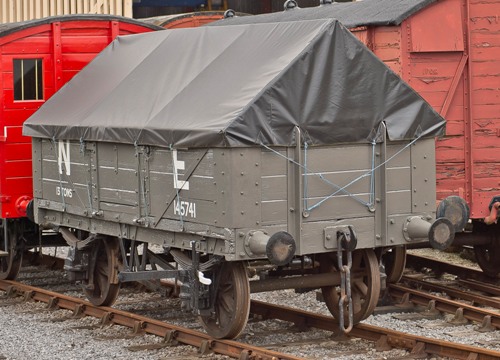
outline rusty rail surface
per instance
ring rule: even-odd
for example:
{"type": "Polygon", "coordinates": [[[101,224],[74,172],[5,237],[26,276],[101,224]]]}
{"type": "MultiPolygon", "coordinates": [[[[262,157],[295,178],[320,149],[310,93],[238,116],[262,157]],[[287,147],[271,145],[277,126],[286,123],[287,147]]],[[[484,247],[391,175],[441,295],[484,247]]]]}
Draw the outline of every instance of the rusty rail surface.
{"type": "Polygon", "coordinates": [[[101,319],[102,324],[110,323],[124,326],[134,329],[134,332],[142,332],[163,337],[168,344],[176,342],[198,347],[202,353],[209,351],[239,359],[255,359],[264,360],[269,359],[298,360],[302,358],[273,351],[230,340],[222,340],[214,339],[206,334],[127,312],[108,307],[97,307],[86,301],[80,299],[22,284],[14,281],[0,280],[0,290],[4,290],[9,294],[15,293],[28,299],[47,303],[50,307],[71,310],[74,316],[90,316],[101,319]]]}
{"type": "MultiPolygon", "coordinates": [[[[425,306],[431,306],[436,310],[462,317],[468,320],[484,324],[487,323],[500,330],[500,314],[496,311],[491,311],[479,308],[456,301],[447,299],[422,291],[417,290],[404,286],[395,284],[391,284],[389,287],[390,295],[396,299],[404,299],[414,304],[425,306]]],[[[500,351],[498,355],[500,359],[500,351]]]]}
{"type": "MultiPolygon", "coordinates": [[[[203,333],[162,322],[108,307],[97,307],[84,300],[75,298],[11,281],[0,281],[0,289],[10,293],[15,293],[29,299],[44,302],[50,306],[73,311],[75,316],[91,316],[101,319],[102,324],[111,323],[126,326],[137,332],[143,332],[163,337],[167,343],[173,341],[198,347],[202,352],[208,350],[235,358],[246,359],[301,359],[297,357],[260,348],[230,340],[220,340],[214,339],[203,333]]],[[[430,354],[458,359],[500,359],[500,352],[491,350],[413,335],[365,324],[359,324],[351,331],[350,336],[376,342],[378,350],[385,350],[395,347],[410,350],[414,354],[430,354]]],[[[338,325],[332,317],[312,313],[286,307],[268,304],[253,300],[251,304],[251,312],[267,319],[277,319],[292,322],[302,327],[313,327],[337,333],[338,325]]]]}
{"type": "MultiPolygon", "coordinates": [[[[492,282],[494,279],[485,275],[481,270],[472,269],[464,266],[451,264],[447,262],[445,262],[428,257],[419,255],[407,254],[406,261],[406,266],[407,268],[411,267],[418,271],[419,270],[425,267],[432,269],[437,272],[442,273],[448,273],[464,278],[473,279],[484,282],[492,282]]],[[[500,279],[496,279],[497,281],[500,279]]]]}
{"type": "MultiPolygon", "coordinates": [[[[413,335],[361,323],[355,326],[349,335],[353,337],[357,337],[371,341],[377,342],[377,347],[381,350],[386,350],[392,347],[402,348],[410,350],[417,356],[419,354],[429,354],[448,357],[456,359],[474,359],[479,360],[500,359],[500,352],[481,348],[413,335]]],[[[257,301],[252,301],[251,308],[251,313],[257,314],[267,319],[279,319],[292,322],[300,326],[312,327],[335,332],[338,330],[338,325],[334,319],[330,317],[290,308],[264,303],[257,301]]]]}
{"type": "MultiPolygon", "coordinates": [[[[437,292],[442,292],[455,299],[459,299],[473,302],[473,303],[500,309],[500,299],[493,297],[470,292],[451,287],[452,286],[443,285],[422,280],[414,279],[407,276],[402,276],[402,283],[409,284],[414,288],[424,289],[437,292]]],[[[476,284],[466,281],[468,282],[456,281],[471,288],[476,284]]],[[[483,289],[493,291],[491,287],[485,286],[483,283],[483,289]]]]}

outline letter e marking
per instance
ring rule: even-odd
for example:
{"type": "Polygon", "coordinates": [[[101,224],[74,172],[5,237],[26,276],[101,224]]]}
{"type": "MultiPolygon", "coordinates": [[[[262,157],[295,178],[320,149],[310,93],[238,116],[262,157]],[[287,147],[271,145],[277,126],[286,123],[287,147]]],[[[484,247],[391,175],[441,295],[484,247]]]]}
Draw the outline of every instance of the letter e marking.
{"type": "Polygon", "coordinates": [[[186,162],[177,160],[177,151],[176,149],[172,150],[173,164],[174,188],[176,189],[189,190],[189,181],[185,181],[181,180],[178,179],[179,173],[178,175],[178,170],[185,170],[185,163],[186,162]]]}

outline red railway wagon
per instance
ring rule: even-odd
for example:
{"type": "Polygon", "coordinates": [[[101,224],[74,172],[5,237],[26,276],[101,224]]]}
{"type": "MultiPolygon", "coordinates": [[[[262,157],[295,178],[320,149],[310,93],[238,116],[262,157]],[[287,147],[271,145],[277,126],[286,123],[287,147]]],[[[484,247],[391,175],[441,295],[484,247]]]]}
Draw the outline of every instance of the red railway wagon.
{"type": "MultiPolygon", "coordinates": [[[[302,19],[337,18],[383,61],[406,81],[447,120],[446,136],[436,142],[437,199],[442,200],[438,208],[439,215],[449,217],[455,225],[456,234],[453,244],[474,245],[478,263],[487,274],[494,275],[500,274],[500,224],[497,224],[500,202],[500,50],[500,0],[374,0],[349,3],[337,3],[326,0],[320,0],[321,5],[313,8],[299,8],[296,2],[288,1],[287,11],[244,18],[225,19],[211,25],[287,21],[302,19]]],[[[452,244],[432,243],[435,248],[444,249],[452,244]]]]}
{"type": "Polygon", "coordinates": [[[189,28],[203,26],[227,17],[242,16],[250,15],[245,13],[237,13],[232,10],[227,10],[225,11],[208,11],[177,14],[167,15],[141,19],[141,21],[168,29],[172,29],[189,28]]]}
{"type": "Polygon", "coordinates": [[[141,19],[141,21],[163,27],[164,28],[169,29],[188,28],[201,26],[224,18],[224,11],[205,11],[203,12],[196,12],[177,14],[167,15],[141,19]]]}
{"type": "Polygon", "coordinates": [[[0,278],[14,278],[19,268],[21,248],[23,243],[32,241],[38,233],[25,217],[27,208],[32,195],[31,139],[22,135],[22,124],[32,114],[49,98],[87,64],[117,36],[159,30],[163,28],[126,18],[106,15],[73,15],[53,17],[18,23],[0,24],[0,192],[0,278]]]}

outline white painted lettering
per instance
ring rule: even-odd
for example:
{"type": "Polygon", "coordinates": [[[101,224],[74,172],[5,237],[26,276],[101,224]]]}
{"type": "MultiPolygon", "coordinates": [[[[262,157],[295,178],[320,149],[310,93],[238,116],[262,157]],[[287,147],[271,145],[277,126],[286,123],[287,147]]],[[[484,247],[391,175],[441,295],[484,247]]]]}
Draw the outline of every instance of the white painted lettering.
{"type": "Polygon", "coordinates": [[[186,162],[177,160],[177,151],[175,148],[173,151],[172,149],[173,165],[174,187],[176,189],[189,190],[189,181],[178,180],[178,176],[179,176],[178,170],[185,170],[185,163],[186,162]]]}
{"type": "Polygon", "coordinates": [[[70,167],[70,144],[67,140],[65,144],[62,140],[59,140],[58,147],[58,160],[59,174],[63,174],[62,164],[64,161],[64,167],[66,175],[70,175],[71,174],[70,167]]]}

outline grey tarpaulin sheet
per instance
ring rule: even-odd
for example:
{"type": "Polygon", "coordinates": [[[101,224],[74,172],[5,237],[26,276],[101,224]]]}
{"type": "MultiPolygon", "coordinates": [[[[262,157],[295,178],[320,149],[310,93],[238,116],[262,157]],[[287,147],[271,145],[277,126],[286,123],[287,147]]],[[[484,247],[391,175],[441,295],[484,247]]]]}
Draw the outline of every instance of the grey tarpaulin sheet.
{"type": "Polygon", "coordinates": [[[297,125],[311,145],[372,141],[382,122],[386,123],[389,138],[393,140],[414,138],[422,134],[437,135],[443,131],[444,121],[425,101],[375,56],[335,19],[171,30],[119,37],[24,123],[23,135],[47,138],[114,142],[171,147],[203,147],[268,145],[287,146],[295,144],[294,129],[297,125]]]}
{"type": "Polygon", "coordinates": [[[208,24],[205,26],[214,26],[257,23],[276,22],[334,18],[338,20],[346,27],[351,28],[362,26],[383,26],[398,25],[407,18],[422,9],[435,2],[437,0],[362,0],[364,1],[346,2],[336,2],[315,7],[301,8],[294,8],[279,12],[247,17],[238,17],[229,18],[208,24]]]}

